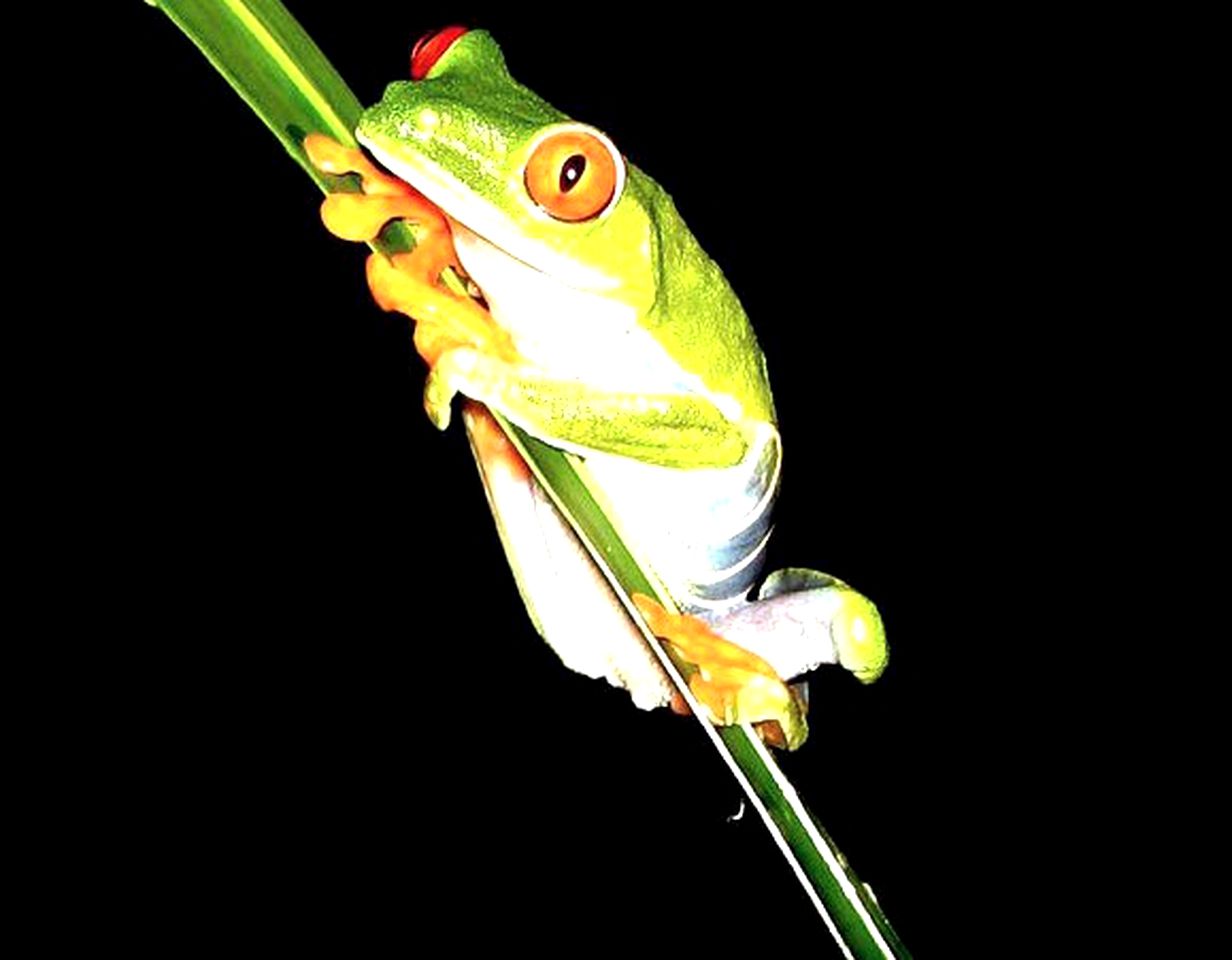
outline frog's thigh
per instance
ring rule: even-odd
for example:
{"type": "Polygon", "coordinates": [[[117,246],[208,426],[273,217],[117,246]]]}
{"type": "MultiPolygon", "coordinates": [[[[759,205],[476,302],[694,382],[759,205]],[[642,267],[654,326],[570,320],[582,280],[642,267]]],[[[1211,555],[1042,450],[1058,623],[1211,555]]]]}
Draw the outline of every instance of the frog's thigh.
{"type": "Polygon", "coordinates": [[[601,573],[483,406],[470,401],[464,408],[463,417],[505,552],[535,627],[568,667],[591,678],[605,677],[613,685],[627,688],[637,706],[648,709],[668,704],[674,691],[671,684],[601,573]]]}

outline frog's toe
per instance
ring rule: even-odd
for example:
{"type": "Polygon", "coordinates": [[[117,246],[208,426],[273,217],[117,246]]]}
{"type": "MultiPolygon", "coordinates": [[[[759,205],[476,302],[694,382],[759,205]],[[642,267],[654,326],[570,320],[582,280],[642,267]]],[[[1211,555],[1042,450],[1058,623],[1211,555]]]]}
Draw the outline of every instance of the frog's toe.
{"type": "Polygon", "coordinates": [[[438,429],[445,430],[451,421],[451,405],[454,398],[459,392],[474,396],[475,391],[467,378],[479,365],[479,353],[472,348],[456,347],[444,351],[432,366],[425,384],[424,403],[429,417],[438,429]]]}
{"type": "Polygon", "coordinates": [[[632,598],[656,636],[665,640],[685,662],[696,668],[689,676],[689,690],[716,722],[720,724],[774,722],[779,726],[779,739],[789,749],[794,749],[804,742],[807,732],[802,705],[770,665],[759,656],[725,639],[696,617],[685,614],[671,614],[653,599],[636,593],[632,598]]]}
{"type": "Polygon", "coordinates": [[[335,193],[327,196],[321,206],[322,221],[329,232],[342,239],[357,242],[364,242],[374,239],[388,221],[398,215],[397,198],[369,196],[357,193],[335,193]]]}
{"type": "Polygon", "coordinates": [[[435,368],[429,375],[425,383],[424,394],[424,408],[430,420],[437,429],[443,431],[447,429],[451,421],[452,409],[452,401],[456,392],[443,378],[437,376],[435,368]]]}

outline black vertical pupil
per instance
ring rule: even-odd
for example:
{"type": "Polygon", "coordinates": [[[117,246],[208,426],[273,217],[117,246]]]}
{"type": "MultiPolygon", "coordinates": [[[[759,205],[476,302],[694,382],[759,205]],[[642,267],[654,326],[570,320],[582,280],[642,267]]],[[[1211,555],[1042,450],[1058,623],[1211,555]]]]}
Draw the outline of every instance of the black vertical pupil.
{"type": "Polygon", "coordinates": [[[562,193],[567,193],[582,179],[586,166],[586,157],[581,154],[574,154],[567,159],[561,169],[559,180],[559,188],[562,193]]]}

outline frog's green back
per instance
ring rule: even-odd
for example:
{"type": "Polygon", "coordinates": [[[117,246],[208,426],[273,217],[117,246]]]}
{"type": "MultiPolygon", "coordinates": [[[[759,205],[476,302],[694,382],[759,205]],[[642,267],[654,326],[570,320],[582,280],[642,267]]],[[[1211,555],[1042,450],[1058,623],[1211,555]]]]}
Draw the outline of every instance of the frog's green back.
{"type": "Polygon", "coordinates": [[[653,334],[675,357],[686,358],[681,364],[704,378],[712,389],[735,397],[743,404],[746,417],[774,422],[774,412],[765,361],[754,332],[737,297],[718,265],[708,256],[682,220],[669,194],[655,181],[631,164],[626,188],[647,211],[654,226],[651,238],[655,270],[663,280],[657,287],[655,301],[646,318],[653,334]]]}

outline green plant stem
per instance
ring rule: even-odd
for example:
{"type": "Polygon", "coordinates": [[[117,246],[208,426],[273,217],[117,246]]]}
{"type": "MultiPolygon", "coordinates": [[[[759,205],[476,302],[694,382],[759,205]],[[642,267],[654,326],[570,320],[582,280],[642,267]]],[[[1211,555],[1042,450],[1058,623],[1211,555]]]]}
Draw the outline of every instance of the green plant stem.
{"type": "MultiPolygon", "coordinates": [[[[909,957],[870,894],[814,819],[751,727],[745,725],[716,727],[707,720],[675,665],[649,631],[629,599],[631,592],[648,593],[673,610],[672,599],[636,561],[609,519],[601,511],[569,456],[531,437],[496,416],[501,425],[619,593],[626,609],[740,784],[846,956],[862,958],[909,957]]],[[[356,188],[352,178],[333,177],[315,170],[301,146],[306,134],[320,131],[349,146],[355,145],[352,133],[362,108],[356,98],[301,27],[276,0],[161,0],[156,4],[182,29],[277,137],[297,164],[326,192],[356,188]]],[[[412,247],[413,236],[405,224],[393,223],[384,231],[373,247],[387,253],[412,247]]]]}

